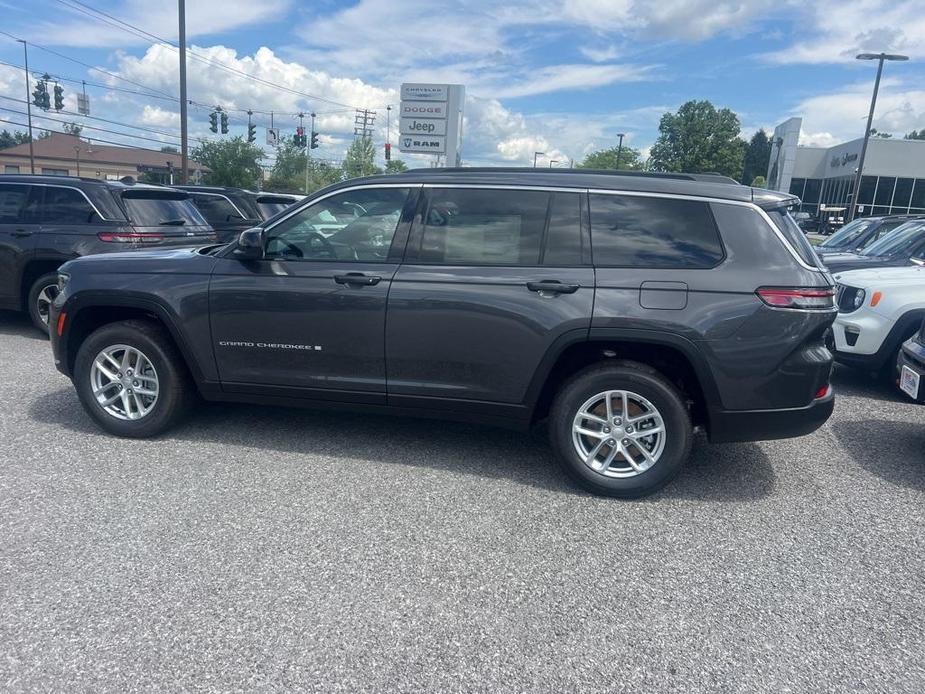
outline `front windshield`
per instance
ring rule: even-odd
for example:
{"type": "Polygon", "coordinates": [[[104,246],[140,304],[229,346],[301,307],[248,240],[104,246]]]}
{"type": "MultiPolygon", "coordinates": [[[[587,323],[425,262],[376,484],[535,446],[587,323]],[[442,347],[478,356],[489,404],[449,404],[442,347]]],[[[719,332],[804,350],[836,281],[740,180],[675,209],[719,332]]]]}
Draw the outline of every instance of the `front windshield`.
{"type": "Polygon", "coordinates": [[[123,198],[129,218],[135,226],[207,226],[206,220],[187,195],[141,194],[133,191],[131,195],[124,193],[123,198]]]}
{"type": "Polygon", "coordinates": [[[912,248],[925,237],[925,223],[919,222],[909,222],[898,227],[875,243],[864,249],[860,254],[866,256],[886,256],[901,255],[912,248]]]}
{"type": "Polygon", "coordinates": [[[873,220],[867,219],[858,219],[849,223],[828,239],[819,245],[820,248],[832,248],[855,247],[855,242],[863,233],[868,228],[873,224],[873,220]]]}

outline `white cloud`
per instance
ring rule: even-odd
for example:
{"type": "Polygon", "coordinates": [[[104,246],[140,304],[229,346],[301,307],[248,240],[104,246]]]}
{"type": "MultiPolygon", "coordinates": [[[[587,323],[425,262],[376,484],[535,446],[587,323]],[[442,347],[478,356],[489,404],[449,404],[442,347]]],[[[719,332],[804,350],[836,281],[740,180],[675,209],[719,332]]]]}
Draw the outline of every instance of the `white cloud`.
{"type": "Polygon", "coordinates": [[[925,56],[925,17],[921,0],[856,0],[849,2],[838,0],[818,0],[812,3],[794,4],[792,9],[801,15],[800,25],[806,29],[805,36],[784,49],[763,54],[762,59],[775,64],[807,64],[848,63],[860,52],[899,52],[920,58],[925,56]]]}
{"type": "Polygon", "coordinates": [[[161,127],[165,127],[178,129],[180,125],[180,116],[179,112],[167,110],[155,105],[146,104],[143,108],[141,116],[141,121],[143,124],[161,127]]]}
{"type": "MultiPolygon", "coordinates": [[[[88,47],[146,45],[152,40],[117,27],[118,22],[100,17],[91,12],[73,8],[65,9],[67,5],[55,5],[55,19],[31,24],[30,29],[45,44],[88,47]]],[[[219,6],[212,0],[188,0],[186,4],[187,38],[211,35],[238,28],[278,19],[288,11],[292,0],[223,0],[219,6]]],[[[94,7],[142,30],[169,40],[176,40],[178,31],[177,3],[156,6],[147,0],[123,0],[112,4],[93,3],[94,7]]]]}

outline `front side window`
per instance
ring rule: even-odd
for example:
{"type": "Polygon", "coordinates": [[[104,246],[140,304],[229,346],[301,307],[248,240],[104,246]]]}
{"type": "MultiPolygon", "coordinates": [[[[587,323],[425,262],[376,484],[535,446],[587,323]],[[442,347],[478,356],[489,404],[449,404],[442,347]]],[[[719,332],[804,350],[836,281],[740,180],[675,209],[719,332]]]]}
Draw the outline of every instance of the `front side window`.
{"type": "Polygon", "coordinates": [[[41,219],[43,223],[72,225],[87,224],[94,220],[94,210],[83,195],[76,190],[51,186],[45,188],[45,196],[41,212],[41,219]]]}
{"type": "Polygon", "coordinates": [[[537,266],[540,261],[540,253],[550,200],[550,192],[492,189],[447,189],[435,188],[428,191],[428,201],[424,215],[419,260],[424,263],[459,265],[537,266]]]}
{"type": "Polygon", "coordinates": [[[718,233],[708,202],[670,198],[621,195],[591,194],[590,201],[592,252],[595,265],[623,267],[676,268],[704,269],[716,266],[725,257],[718,233]]]}
{"type": "Polygon", "coordinates": [[[125,191],[122,196],[129,219],[135,226],[207,226],[207,222],[187,194],[165,193],[157,191],[125,191]]]}
{"type": "Polygon", "coordinates": [[[824,242],[820,244],[820,248],[826,249],[847,247],[852,245],[874,221],[867,219],[856,219],[845,226],[824,242]]]}
{"type": "Polygon", "coordinates": [[[410,192],[410,188],[365,188],[333,195],[304,207],[290,217],[269,229],[265,257],[272,259],[337,261],[385,262],[405,204],[410,192]]]}
{"type": "Polygon", "coordinates": [[[10,224],[23,223],[26,219],[26,209],[31,187],[27,185],[6,185],[0,184],[0,223],[5,224],[10,224]]]}

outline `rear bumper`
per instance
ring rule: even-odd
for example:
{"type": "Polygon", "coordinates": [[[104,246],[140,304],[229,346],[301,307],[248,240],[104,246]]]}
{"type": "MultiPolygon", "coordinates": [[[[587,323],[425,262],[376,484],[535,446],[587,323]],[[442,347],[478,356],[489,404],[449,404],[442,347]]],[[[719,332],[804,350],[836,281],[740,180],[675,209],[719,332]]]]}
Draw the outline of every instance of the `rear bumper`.
{"type": "Polygon", "coordinates": [[[815,400],[808,406],[796,408],[761,410],[746,410],[740,411],[718,410],[711,411],[709,417],[710,421],[709,440],[714,443],[737,442],[781,439],[803,436],[814,432],[828,420],[834,410],[834,390],[830,387],[826,396],[815,400]]]}
{"type": "MultiPolygon", "coordinates": [[[[925,345],[913,338],[906,342],[899,353],[899,356],[896,367],[896,382],[898,386],[901,370],[904,365],[916,373],[920,375],[920,382],[919,393],[915,399],[916,401],[925,403],[925,345]]],[[[903,392],[904,396],[909,394],[903,392]]]]}

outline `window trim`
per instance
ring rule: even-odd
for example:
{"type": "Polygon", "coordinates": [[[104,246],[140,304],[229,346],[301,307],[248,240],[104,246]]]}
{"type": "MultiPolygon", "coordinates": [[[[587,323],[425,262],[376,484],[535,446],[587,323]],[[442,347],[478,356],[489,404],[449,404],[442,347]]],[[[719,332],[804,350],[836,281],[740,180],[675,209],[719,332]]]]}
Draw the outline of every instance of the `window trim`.
{"type": "MultiPolygon", "coordinates": [[[[290,206],[285,216],[274,220],[272,224],[257,225],[263,227],[265,239],[269,241],[269,233],[272,229],[286,221],[308,207],[336,195],[357,190],[388,189],[396,188],[408,190],[408,196],[405,201],[385,260],[378,264],[401,263],[405,253],[411,224],[410,220],[405,219],[410,205],[415,215],[420,199],[420,184],[411,183],[399,184],[388,183],[373,185],[357,185],[337,189],[311,199],[306,199],[290,206]]],[[[360,263],[364,261],[343,260],[339,259],[326,260],[299,258],[265,258],[271,262],[295,262],[310,263],[315,262],[329,264],[334,262],[353,263],[360,263]]],[[[229,244],[229,248],[233,248],[233,244],[229,244]]]]}
{"type": "MultiPolygon", "coordinates": [[[[593,224],[591,220],[593,212],[589,197],[596,191],[589,191],[588,198],[588,212],[591,235],[591,257],[595,268],[610,269],[624,269],[637,268],[649,270],[686,271],[710,271],[722,265],[728,258],[723,238],[711,206],[711,202],[694,200],[694,202],[703,202],[707,209],[715,231],[721,252],[721,256],[713,265],[698,267],[672,266],[663,267],[648,265],[617,265],[594,262],[594,239],[593,224]]],[[[671,199],[680,199],[673,195],[671,199]]],[[[683,196],[689,199],[694,196],[683,196]]]]}
{"type": "Polygon", "coordinates": [[[31,186],[49,188],[61,188],[74,190],[81,194],[101,220],[106,221],[126,221],[108,218],[104,216],[86,194],[80,187],[65,185],[39,182],[34,183],[30,182],[4,181],[0,181],[6,185],[12,185],[31,186]]]}
{"type": "Polygon", "coordinates": [[[249,219],[232,200],[222,193],[217,193],[197,191],[187,191],[190,195],[190,199],[192,199],[194,195],[200,195],[224,198],[244,220],[249,219]]]}

